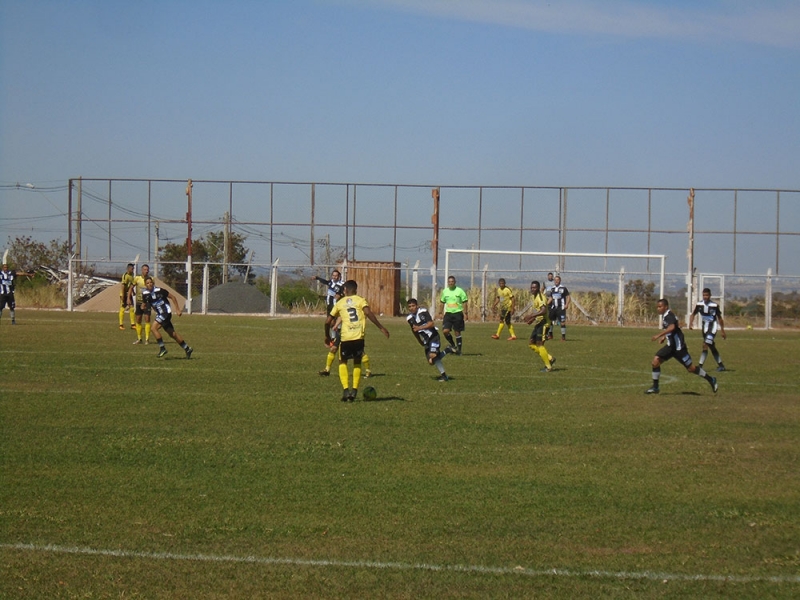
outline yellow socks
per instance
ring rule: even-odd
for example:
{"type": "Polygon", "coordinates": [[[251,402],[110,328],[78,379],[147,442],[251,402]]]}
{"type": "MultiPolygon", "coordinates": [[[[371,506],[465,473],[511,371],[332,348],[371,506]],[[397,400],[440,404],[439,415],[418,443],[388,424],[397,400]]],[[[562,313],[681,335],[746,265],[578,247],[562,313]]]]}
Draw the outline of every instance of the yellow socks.
{"type": "Polygon", "coordinates": [[[151,326],[149,322],[146,322],[144,327],[145,331],[145,338],[144,336],[145,341],[149,340],[151,331],[151,326]]]}
{"type": "Polygon", "coordinates": [[[326,360],[326,365],[325,369],[326,371],[330,371],[330,369],[335,358],[335,353],[330,351],[327,355],[326,360]]]}
{"type": "MultiPolygon", "coordinates": [[[[509,325],[509,333],[511,337],[516,337],[514,331],[513,325],[509,325]]],[[[499,335],[499,332],[498,333],[499,335]]]]}
{"type": "Polygon", "coordinates": [[[339,375],[341,384],[343,389],[349,389],[349,377],[348,368],[346,363],[339,363],[339,375]]]}
{"type": "Polygon", "coordinates": [[[137,338],[141,340],[142,338],[142,329],[143,329],[141,324],[137,324],[135,325],[137,334],[137,338]]]}
{"type": "Polygon", "coordinates": [[[353,389],[356,390],[358,389],[362,372],[361,365],[354,365],[353,374],[353,389]]]}

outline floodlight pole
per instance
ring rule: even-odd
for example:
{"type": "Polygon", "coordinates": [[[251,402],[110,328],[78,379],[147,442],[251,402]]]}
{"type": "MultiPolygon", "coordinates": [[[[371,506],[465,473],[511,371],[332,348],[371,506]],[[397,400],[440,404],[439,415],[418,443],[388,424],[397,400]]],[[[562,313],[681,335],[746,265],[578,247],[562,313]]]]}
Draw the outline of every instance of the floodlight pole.
{"type": "Polygon", "coordinates": [[[431,298],[432,310],[434,310],[434,316],[436,310],[435,305],[437,288],[436,283],[438,259],[439,225],[440,187],[432,188],[431,194],[433,201],[433,213],[431,220],[433,227],[433,235],[432,244],[433,262],[431,270],[432,278],[432,294],[431,298]]]}

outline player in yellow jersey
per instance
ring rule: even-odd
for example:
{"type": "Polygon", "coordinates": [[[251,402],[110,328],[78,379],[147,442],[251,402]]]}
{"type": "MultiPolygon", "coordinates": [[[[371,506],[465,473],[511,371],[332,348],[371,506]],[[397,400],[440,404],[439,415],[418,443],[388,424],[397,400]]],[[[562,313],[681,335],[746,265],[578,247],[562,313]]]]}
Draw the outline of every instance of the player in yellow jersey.
{"type": "Polygon", "coordinates": [[[327,317],[327,323],[328,327],[334,324],[337,318],[341,318],[341,341],[339,351],[339,376],[343,388],[342,401],[355,401],[361,377],[362,360],[364,355],[366,326],[366,319],[371,320],[388,339],[389,333],[374,314],[365,299],[357,295],[357,283],[353,280],[347,280],[343,287],[344,297],[337,301],[327,317]],[[348,368],[348,360],[353,360],[352,385],[350,383],[350,374],[348,368]]]}
{"type": "Polygon", "coordinates": [[[134,267],[133,263],[129,263],[126,269],[126,273],[122,276],[121,281],[119,319],[119,329],[124,331],[124,315],[126,308],[129,313],[131,328],[135,328],[135,318],[133,305],[130,300],[130,290],[133,285],[134,279],[134,267]]]}
{"type": "Polygon", "coordinates": [[[535,325],[530,337],[529,347],[540,356],[544,364],[542,371],[547,372],[552,371],[555,360],[547,351],[544,345],[547,329],[550,325],[549,312],[549,304],[547,299],[541,291],[539,281],[533,281],[530,288],[531,296],[531,300],[533,312],[525,317],[525,322],[530,325],[535,325]]]}
{"type": "Polygon", "coordinates": [[[500,322],[496,334],[491,335],[493,339],[499,339],[501,333],[505,324],[508,328],[510,336],[507,341],[517,340],[513,326],[511,322],[511,318],[514,310],[515,300],[512,289],[506,286],[506,282],[504,278],[498,279],[498,287],[496,293],[496,298],[492,308],[496,310],[499,303],[500,309],[500,322]]]}
{"type": "Polygon", "coordinates": [[[151,313],[151,309],[149,305],[143,301],[142,294],[146,287],[146,280],[149,276],[149,266],[145,264],[141,269],[141,274],[134,277],[134,283],[129,292],[129,301],[132,303],[135,296],[135,327],[137,334],[137,340],[134,341],[134,345],[142,343],[142,333],[144,328],[144,344],[148,344],[149,342],[151,327],[150,319],[151,313]],[[144,327],[141,324],[144,316],[144,327]]]}

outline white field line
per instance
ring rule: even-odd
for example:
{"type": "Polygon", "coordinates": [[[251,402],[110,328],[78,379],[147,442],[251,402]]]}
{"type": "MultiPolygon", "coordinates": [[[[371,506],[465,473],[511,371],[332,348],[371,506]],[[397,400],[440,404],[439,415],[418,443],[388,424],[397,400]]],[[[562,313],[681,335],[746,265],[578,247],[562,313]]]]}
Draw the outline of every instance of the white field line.
{"type": "Polygon", "coordinates": [[[147,560],[278,565],[408,571],[456,572],[480,574],[525,576],[529,577],[596,578],[625,580],[682,581],[698,581],[744,583],[766,582],[795,584],[800,582],[800,575],[770,576],[753,576],[698,574],[682,574],[646,571],[623,571],[554,569],[531,569],[520,566],[514,567],[491,567],[475,565],[440,565],[424,563],[383,562],[367,561],[352,561],[245,556],[171,553],[96,549],[84,547],[68,547],[56,545],[14,544],[0,543],[0,548],[8,550],[42,552],[48,553],[147,559],[147,560]]]}

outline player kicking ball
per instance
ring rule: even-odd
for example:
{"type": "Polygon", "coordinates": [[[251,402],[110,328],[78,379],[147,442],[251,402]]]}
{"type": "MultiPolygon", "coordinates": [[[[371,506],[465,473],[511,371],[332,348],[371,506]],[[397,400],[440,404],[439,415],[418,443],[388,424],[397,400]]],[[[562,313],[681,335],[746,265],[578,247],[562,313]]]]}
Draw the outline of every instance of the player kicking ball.
{"type": "Polygon", "coordinates": [[[407,301],[407,306],[409,313],[407,320],[418,342],[423,346],[428,363],[436,367],[440,374],[437,380],[444,383],[449,380],[441,360],[451,350],[450,346],[443,352],[441,348],[440,337],[432,316],[426,308],[419,307],[418,302],[414,297],[407,301]]]}
{"type": "Polygon", "coordinates": [[[158,354],[158,358],[165,356],[167,352],[160,329],[162,329],[184,349],[187,359],[191,358],[193,350],[175,330],[171,322],[172,314],[171,302],[175,303],[177,317],[181,316],[182,312],[176,297],[166,290],[156,287],[153,279],[149,276],[145,281],[145,289],[142,294],[143,302],[155,311],[156,315],[152,330],[160,349],[158,354]]]}

